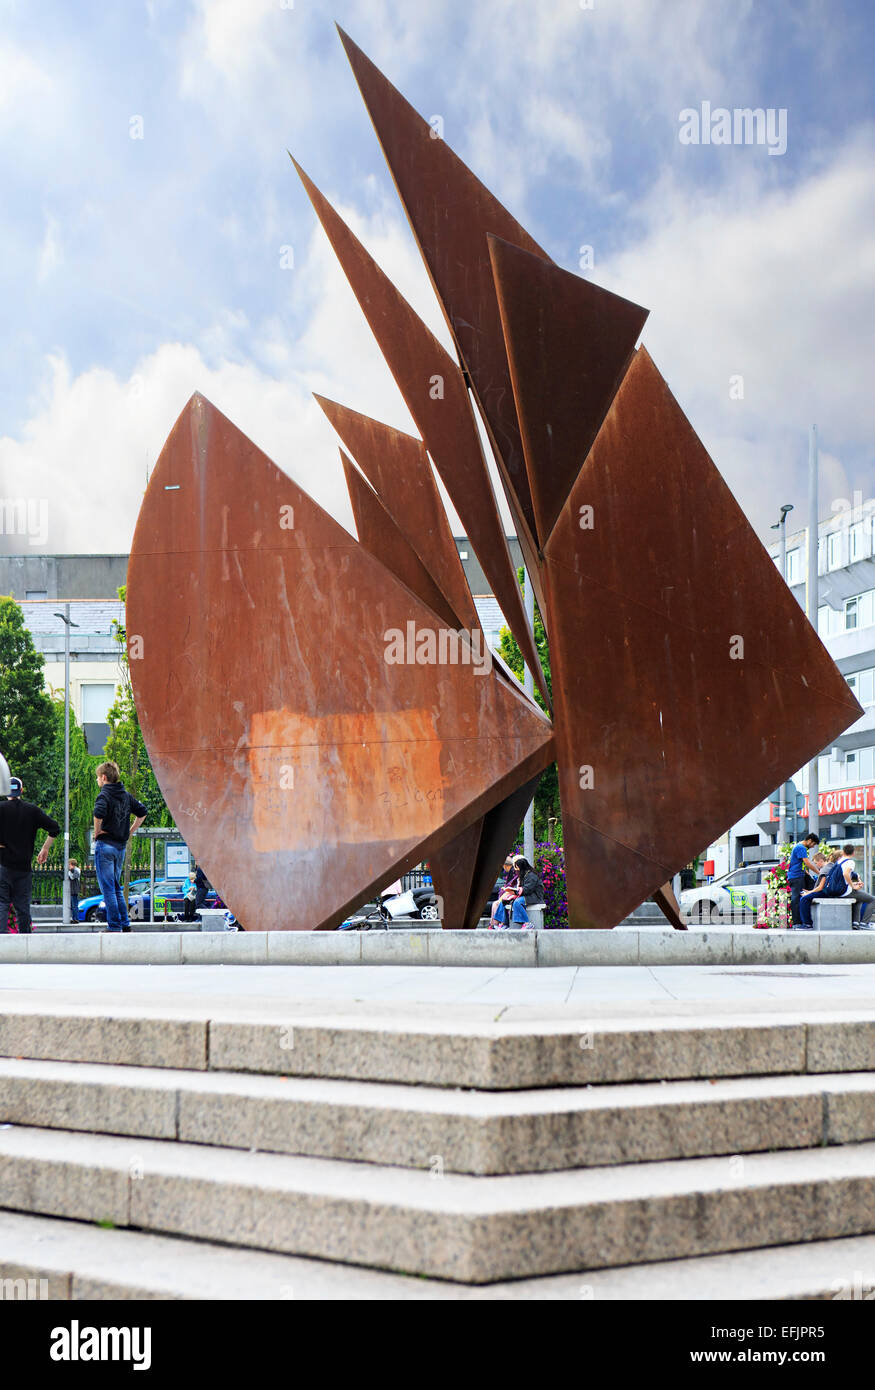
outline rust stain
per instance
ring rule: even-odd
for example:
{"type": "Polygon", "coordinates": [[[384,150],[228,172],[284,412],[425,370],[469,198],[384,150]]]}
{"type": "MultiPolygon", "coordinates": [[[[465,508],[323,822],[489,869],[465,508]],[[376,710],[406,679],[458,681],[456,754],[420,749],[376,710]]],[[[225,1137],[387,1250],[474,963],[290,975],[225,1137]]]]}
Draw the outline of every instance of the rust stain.
{"type": "Polygon", "coordinates": [[[368,844],[376,838],[399,841],[432,834],[442,822],[446,781],[441,766],[441,744],[432,710],[421,708],[395,712],[344,714],[308,717],[286,710],[254,712],[248,754],[252,800],[253,846],[258,854],[289,850],[300,852],[337,842],[368,844]],[[338,819],[337,806],[343,805],[342,823],[338,819]],[[295,795],[291,802],[287,792],[293,787],[295,795]]]}

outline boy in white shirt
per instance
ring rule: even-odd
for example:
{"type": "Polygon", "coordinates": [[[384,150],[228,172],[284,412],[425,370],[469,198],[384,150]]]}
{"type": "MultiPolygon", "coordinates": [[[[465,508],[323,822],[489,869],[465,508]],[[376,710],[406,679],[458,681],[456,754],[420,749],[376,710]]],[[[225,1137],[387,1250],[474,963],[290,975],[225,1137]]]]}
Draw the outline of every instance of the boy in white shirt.
{"type": "Polygon", "coordinates": [[[843,896],[851,899],[854,903],[867,905],[862,914],[855,907],[853,925],[854,929],[868,929],[875,904],[875,897],[863,890],[856,872],[853,844],[845,844],[842,848],[842,856],[839,860],[847,887],[843,896]]]}

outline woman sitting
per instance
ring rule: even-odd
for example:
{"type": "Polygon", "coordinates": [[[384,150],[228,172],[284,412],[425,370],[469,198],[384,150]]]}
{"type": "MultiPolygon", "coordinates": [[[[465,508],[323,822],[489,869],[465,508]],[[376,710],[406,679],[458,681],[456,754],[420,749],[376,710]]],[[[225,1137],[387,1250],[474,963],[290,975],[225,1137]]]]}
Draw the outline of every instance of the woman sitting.
{"type": "Polygon", "coordinates": [[[527,913],[527,905],[543,901],[543,885],[535,870],[521,854],[512,860],[515,878],[510,880],[494,904],[490,927],[499,930],[511,928],[532,929],[532,924],[527,913]]]}

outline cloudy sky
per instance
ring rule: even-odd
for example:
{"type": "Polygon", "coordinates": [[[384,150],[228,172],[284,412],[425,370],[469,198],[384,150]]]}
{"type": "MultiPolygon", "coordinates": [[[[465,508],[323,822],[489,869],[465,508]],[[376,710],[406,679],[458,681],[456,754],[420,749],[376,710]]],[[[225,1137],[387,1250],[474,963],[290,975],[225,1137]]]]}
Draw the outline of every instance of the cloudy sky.
{"type": "MultiPolygon", "coordinates": [[[[875,19],[870,0],[335,0],[76,0],[0,0],[0,325],[0,497],[50,499],[47,551],[127,551],[149,467],[192,390],[199,389],[346,525],[349,516],[333,432],[309,394],[316,390],[406,429],[412,424],[285,154],[292,151],[445,343],[446,333],[333,24],[337,19],[427,119],[440,114],[448,141],[562,267],[578,270],[582,245],[593,247],[592,279],[651,308],[643,338],[728,482],[764,536],[782,501],[804,508],[808,425],[820,426],[823,500],[875,491],[872,341],[875,316],[875,116],[871,72],[875,19]],[[787,149],[680,142],[680,112],[703,104],[786,110],[787,149]]],[[[21,554],[22,538],[0,534],[0,550],[21,554]]]]}

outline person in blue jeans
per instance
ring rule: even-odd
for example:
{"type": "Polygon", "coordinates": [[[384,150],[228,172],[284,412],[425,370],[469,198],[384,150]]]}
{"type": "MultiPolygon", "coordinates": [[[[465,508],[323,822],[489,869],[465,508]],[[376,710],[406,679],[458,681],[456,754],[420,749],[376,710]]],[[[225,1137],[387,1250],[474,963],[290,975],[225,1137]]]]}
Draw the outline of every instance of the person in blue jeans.
{"type": "Polygon", "coordinates": [[[787,872],[787,877],[790,894],[791,922],[795,927],[801,924],[800,901],[802,893],[806,886],[805,871],[810,871],[816,880],[817,876],[817,867],[810,861],[809,856],[818,842],[817,835],[809,833],[805,838],[794,846],[791,854],[787,872]]]}
{"type": "Polygon", "coordinates": [[[132,829],[136,830],[145,820],[147,808],[124,789],[116,762],[108,761],[98,766],[96,773],[99,791],[94,808],[94,855],[96,875],[106,905],[108,931],[130,931],[127,905],[122,885],[122,879],[128,840],[132,829]],[[131,815],[136,819],[131,827],[131,815]]]}
{"type": "Polygon", "coordinates": [[[521,929],[532,929],[532,924],[527,911],[527,906],[543,899],[543,885],[537,873],[523,856],[517,855],[512,860],[514,875],[494,905],[491,926],[498,930],[514,927],[521,929]],[[511,903],[507,902],[511,892],[517,893],[511,903]]]}

